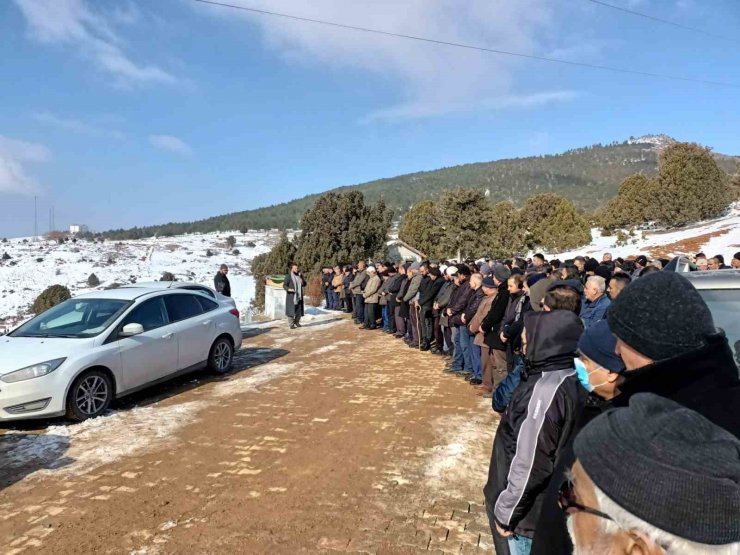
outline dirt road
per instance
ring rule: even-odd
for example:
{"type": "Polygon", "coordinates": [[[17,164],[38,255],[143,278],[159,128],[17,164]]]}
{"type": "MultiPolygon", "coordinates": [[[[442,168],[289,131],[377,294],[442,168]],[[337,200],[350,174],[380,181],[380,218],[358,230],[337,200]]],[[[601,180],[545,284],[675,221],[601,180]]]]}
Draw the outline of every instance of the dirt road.
{"type": "Polygon", "coordinates": [[[0,431],[0,553],[116,553],[139,554],[178,553],[289,553],[352,552],[375,553],[492,553],[481,494],[497,418],[466,382],[442,373],[440,358],[410,349],[380,332],[361,331],[343,318],[312,322],[293,333],[283,326],[259,330],[246,339],[230,375],[216,379],[200,373],[118,403],[111,415],[74,426],[61,422],[0,431]]]}

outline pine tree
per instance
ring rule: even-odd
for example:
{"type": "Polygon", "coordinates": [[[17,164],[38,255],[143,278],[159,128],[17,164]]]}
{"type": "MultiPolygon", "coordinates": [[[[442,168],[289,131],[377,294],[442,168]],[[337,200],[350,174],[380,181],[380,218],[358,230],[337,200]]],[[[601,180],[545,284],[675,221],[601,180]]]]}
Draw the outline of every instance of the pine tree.
{"type": "Polygon", "coordinates": [[[648,177],[642,174],[635,174],[625,179],[621,186],[617,196],[610,200],[606,207],[598,214],[597,219],[598,224],[608,231],[646,223],[656,220],[660,211],[660,185],[657,179],[648,177]]]}
{"type": "Polygon", "coordinates": [[[234,236],[228,236],[226,240],[226,243],[229,249],[233,249],[234,248],[236,244],[236,240],[234,236]]]}
{"type": "Polygon", "coordinates": [[[301,221],[301,233],[296,240],[296,261],[307,274],[319,272],[322,266],[333,265],[369,258],[379,259],[387,255],[386,239],[392,216],[382,200],[371,206],[366,206],[362,193],[352,191],[343,193],[328,193],[320,197],[311,209],[307,211],[301,221]]]}
{"type": "Polygon", "coordinates": [[[546,193],[527,199],[521,211],[522,222],[527,232],[527,246],[532,249],[544,249],[550,251],[561,251],[575,248],[588,244],[591,240],[591,234],[589,222],[586,218],[579,214],[574,204],[565,198],[553,193],[546,193]]]}
{"type": "Polygon", "coordinates": [[[522,253],[526,248],[526,233],[522,222],[521,215],[510,201],[502,201],[493,206],[490,220],[491,224],[490,246],[489,250],[486,254],[498,258],[506,258],[518,253],[522,253]]]}
{"type": "Polygon", "coordinates": [[[665,149],[660,156],[659,173],[658,179],[660,187],[659,222],[668,226],[679,226],[719,215],[730,204],[730,192],[726,174],[719,167],[710,150],[696,144],[686,143],[676,143],[665,149]]]}
{"type": "Polygon", "coordinates": [[[430,258],[440,258],[445,255],[441,247],[444,231],[441,225],[437,204],[432,201],[424,201],[413,206],[404,216],[402,225],[399,231],[399,239],[409,244],[430,258]]]}
{"type": "Polygon", "coordinates": [[[458,188],[445,192],[439,202],[439,216],[443,226],[444,232],[442,239],[442,246],[448,256],[461,258],[479,256],[485,254],[487,240],[490,235],[490,205],[482,190],[458,188]]]}

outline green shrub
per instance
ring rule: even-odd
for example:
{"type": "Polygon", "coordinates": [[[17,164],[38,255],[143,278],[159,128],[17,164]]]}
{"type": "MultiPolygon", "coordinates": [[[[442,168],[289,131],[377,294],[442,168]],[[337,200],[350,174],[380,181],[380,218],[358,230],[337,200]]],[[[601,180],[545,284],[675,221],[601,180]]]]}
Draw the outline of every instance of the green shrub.
{"type": "Polygon", "coordinates": [[[33,304],[31,309],[34,314],[39,314],[71,298],[71,294],[68,288],[64,286],[56,284],[49,287],[42,292],[36,299],[33,304]]]}
{"type": "Polygon", "coordinates": [[[98,277],[93,273],[91,273],[87,280],[87,285],[90,287],[97,287],[100,285],[100,281],[98,277]]]}
{"type": "Polygon", "coordinates": [[[160,281],[165,282],[172,282],[177,281],[175,276],[171,272],[165,271],[162,275],[160,279],[160,281]]]}

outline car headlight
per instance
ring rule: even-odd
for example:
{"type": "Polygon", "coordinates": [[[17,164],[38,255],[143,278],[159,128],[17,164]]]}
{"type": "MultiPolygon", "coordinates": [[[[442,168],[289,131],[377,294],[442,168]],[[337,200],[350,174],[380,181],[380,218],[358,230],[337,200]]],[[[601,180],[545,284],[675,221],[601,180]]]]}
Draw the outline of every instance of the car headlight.
{"type": "Polygon", "coordinates": [[[17,370],[0,377],[1,380],[7,383],[13,383],[39,377],[49,374],[60,366],[67,358],[60,358],[29,366],[18,370],[17,370]]]}

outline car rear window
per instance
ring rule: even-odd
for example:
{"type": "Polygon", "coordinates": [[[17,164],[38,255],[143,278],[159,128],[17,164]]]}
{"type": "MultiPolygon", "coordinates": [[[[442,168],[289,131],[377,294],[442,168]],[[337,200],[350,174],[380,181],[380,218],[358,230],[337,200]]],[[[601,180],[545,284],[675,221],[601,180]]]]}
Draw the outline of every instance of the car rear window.
{"type": "Polygon", "coordinates": [[[207,312],[218,308],[218,303],[198,295],[197,300],[201,304],[203,312],[207,312]]]}
{"type": "Polygon", "coordinates": [[[164,297],[166,308],[171,322],[179,321],[196,316],[202,313],[203,309],[198,299],[195,295],[185,294],[172,294],[164,297]]]}

